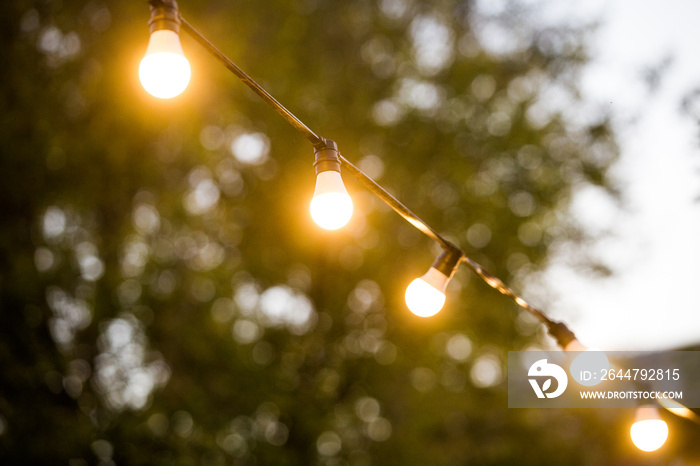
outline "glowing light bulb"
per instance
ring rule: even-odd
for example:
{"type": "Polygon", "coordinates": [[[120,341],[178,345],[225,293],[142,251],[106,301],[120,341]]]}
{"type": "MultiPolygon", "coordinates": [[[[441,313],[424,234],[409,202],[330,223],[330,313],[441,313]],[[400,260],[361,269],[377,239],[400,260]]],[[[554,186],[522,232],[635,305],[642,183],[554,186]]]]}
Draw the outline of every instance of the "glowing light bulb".
{"type": "Polygon", "coordinates": [[[318,173],[314,195],[310,205],[310,210],[313,220],[321,227],[327,230],[335,230],[341,228],[349,222],[353,212],[353,206],[352,201],[342,181],[341,175],[338,171],[328,170],[318,173]]]}
{"type": "Polygon", "coordinates": [[[657,409],[651,405],[645,405],[637,409],[636,419],[630,430],[631,438],[636,447],[643,451],[650,452],[659,449],[666,441],[669,433],[667,423],[661,419],[657,409]]]}
{"type": "Polygon", "coordinates": [[[191,73],[190,65],[183,52],[178,34],[170,29],[161,29],[155,31],[151,34],[146,53],[140,64],[139,75],[141,83],[146,91],[155,97],[165,99],[175,97],[184,91],[190,81],[191,73]]]}
{"type": "Polygon", "coordinates": [[[416,315],[422,317],[429,317],[438,313],[442,308],[445,302],[445,291],[450,278],[435,268],[431,267],[423,276],[412,281],[406,289],[405,298],[406,304],[410,311],[416,315]]]}
{"type": "Polygon", "coordinates": [[[429,270],[422,276],[412,281],[406,289],[405,298],[408,309],[419,317],[429,317],[434,315],[441,310],[445,302],[445,292],[448,283],[458,267],[464,256],[462,251],[456,247],[448,243],[441,253],[433,263],[429,270]]]}
{"type": "Polygon", "coordinates": [[[579,352],[579,354],[574,358],[569,367],[569,371],[573,378],[580,384],[584,386],[594,386],[599,384],[603,381],[601,377],[594,377],[593,375],[604,369],[606,371],[612,367],[605,353],[597,349],[590,349],[583,345],[575,338],[563,349],[568,352],[579,352]]]}

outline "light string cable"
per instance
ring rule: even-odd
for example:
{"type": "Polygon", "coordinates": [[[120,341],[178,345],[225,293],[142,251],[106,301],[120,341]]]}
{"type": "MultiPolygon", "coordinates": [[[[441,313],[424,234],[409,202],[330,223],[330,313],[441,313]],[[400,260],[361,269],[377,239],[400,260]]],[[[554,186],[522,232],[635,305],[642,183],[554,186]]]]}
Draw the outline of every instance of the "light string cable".
{"type": "MultiPolygon", "coordinates": [[[[465,252],[446,239],[375,181],[340,154],[341,166],[352,175],[363,185],[414,227],[438,243],[444,249],[458,254],[462,261],[490,286],[511,299],[521,307],[533,315],[546,326],[548,331],[563,349],[577,337],[562,323],[551,320],[539,309],[529,303],[482,266],[467,256],[465,252]]],[[[286,108],[207,39],[179,13],[182,28],[245,84],[273,108],[289,123],[310,141],[314,147],[324,147],[328,141],[312,130],[290,111],[286,108]]],[[[162,4],[164,0],[154,0],[151,4],[162,4]]]]}
{"type": "MultiPolygon", "coordinates": [[[[576,339],[575,335],[562,323],[551,320],[539,309],[529,303],[482,266],[467,256],[465,252],[444,238],[374,180],[363,172],[340,154],[341,166],[354,176],[358,181],[418,230],[437,242],[444,249],[453,251],[461,256],[461,261],[465,263],[481,278],[490,286],[510,298],[521,307],[533,315],[546,326],[548,331],[561,347],[565,348],[569,343],[576,339]]],[[[245,84],[273,108],[289,123],[310,141],[314,147],[325,146],[327,140],[316,133],[285,107],[206,38],[179,13],[179,17],[182,28],[245,84]]],[[[164,0],[154,0],[150,4],[163,4],[164,0]]]]}
{"type": "MultiPolygon", "coordinates": [[[[341,166],[354,177],[367,189],[374,194],[415,228],[438,243],[446,253],[458,258],[457,265],[463,262],[477,274],[486,284],[512,300],[520,307],[532,315],[544,325],[550,335],[563,350],[578,338],[564,323],[550,319],[542,310],[529,303],[505,283],[467,255],[463,250],[446,239],[375,181],[344,157],[338,153],[338,160],[341,166]]],[[[223,53],[186,20],[179,11],[175,0],[147,0],[152,9],[165,7],[175,10],[180,27],[193,38],[272,108],[311,143],[316,150],[337,148],[335,142],[322,137],[312,130],[223,53]]],[[[700,424],[700,417],[682,404],[674,400],[670,402],[660,403],[667,411],[700,424]]]]}

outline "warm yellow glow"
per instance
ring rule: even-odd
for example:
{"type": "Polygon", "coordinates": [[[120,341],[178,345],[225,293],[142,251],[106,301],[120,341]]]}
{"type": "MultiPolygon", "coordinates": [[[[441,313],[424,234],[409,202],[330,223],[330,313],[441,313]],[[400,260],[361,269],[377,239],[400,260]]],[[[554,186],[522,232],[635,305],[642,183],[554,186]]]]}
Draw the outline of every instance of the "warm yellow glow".
{"type": "Polygon", "coordinates": [[[657,400],[657,402],[669,411],[677,416],[695,420],[700,420],[700,418],[691,410],[680,403],[674,400],[670,399],[664,399],[662,398],[657,400]]]}
{"type": "Polygon", "coordinates": [[[313,220],[321,227],[328,230],[335,230],[341,228],[349,222],[353,212],[353,206],[352,201],[344,186],[339,172],[330,170],[318,174],[315,192],[310,205],[310,210],[313,220]]]}
{"type": "Polygon", "coordinates": [[[631,426],[630,433],[632,441],[640,450],[648,452],[654,451],[660,448],[664,444],[667,439],[669,431],[666,422],[661,419],[656,408],[652,406],[645,406],[638,408],[636,422],[631,426]]]}
{"type": "Polygon", "coordinates": [[[181,47],[178,34],[169,30],[159,30],[152,33],[146,53],[140,64],[139,71],[140,80],[146,91],[155,97],[165,99],[175,97],[184,91],[190,81],[191,71],[189,63],[185,57],[181,47]]]}
{"type": "Polygon", "coordinates": [[[444,293],[449,278],[437,270],[431,267],[425,275],[412,281],[406,289],[405,298],[407,306],[411,312],[420,317],[429,317],[435,315],[442,309],[446,298],[444,293]]]}
{"type": "Polygon", "coordinates": [[[649,452],[659,449],[665,442],[668,436],[668,427],[665,421],[661,420],[647,420],[634,423],[631,428],[630,433],[634,444],[641,450],[649,452]]]}

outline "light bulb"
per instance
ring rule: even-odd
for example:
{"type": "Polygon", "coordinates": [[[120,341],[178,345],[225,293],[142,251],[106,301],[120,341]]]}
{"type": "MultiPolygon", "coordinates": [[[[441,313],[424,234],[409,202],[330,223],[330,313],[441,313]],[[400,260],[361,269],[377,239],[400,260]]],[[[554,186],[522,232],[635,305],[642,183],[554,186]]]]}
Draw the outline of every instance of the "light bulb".
{"type": "Polygon", "coordinates": [[[573,378],[580,384],[584,386],[594,386],[600,384],[604,379],[592,376],[603,369],[606,371],[612,367],[605,353],[597,349],[590,349],[583,345],[575,338],[563,349],[568,352],[579,352],[579,354],[574,358],[569,367],[569,371],[573,378]]]}
{"type": "Polygon", "coordinates": [[[422,317],[429,317],[438,313],[442,308],[445,302],[445,291],[449,278],[441,272],[432,267],[423,276],[416,279],[411,282],[406,289],[405,298],[406,304],[410,311],[416,315],[422,317]]]}
{"type": "Polygon", "coordinates": [[[651,405],[645,405],[637,409],[635,422],[631,427],[630,432],[631,438],[636,447],[643,451],[649,452],[657,450],[664,444],[667,439],[669,431],[666,422],[661,419],[657,409],[651,405]]]}
{"type": "Polygon", "coordinates": [[[139,75],[141,83],[147,92],[157,98],[166,99],[174,97],[183,92],[189,83],[191,75],[191,70],[189,62],[185,57],[180,43],[179,36],[175,31],[168,29],[161,29],[152,31],[146,53],[140,64],[139,75]]]}
{"type": "Polygon", "coordinates": [[[460,263],[463,257],[463,252],[454,246],[449,245],[436,259],[428,271],[422,276],[412,281],[406,289],[405,298],[408,309],[419,317],[429,317],[434,315],[441,310],[445,302],[445,293],[447,285],[460,263]]]}
{"type": "Polygon", "coordinates": [[[339,172],[330,170],[318,173],[314,195],[310,205],[310,210],[313,220],[321,227],[328,230],[335,230],[341,228],[349,222],[353,212],[353,206],[352,201],[346,190],[339,172]]]}
{"type": "Polygon", "coordinates": [[[337,145],[334,141],[322,138],[322,144],[315,147],[315,157],[314,166],[317,177],[314,195],[310,205],[310,210],[313,220],[321,227],[327,230],[337,230],[348,223],[353,213],[353,206],[352,201],[343,183],[340,173],[340,158],[337,145]]]}

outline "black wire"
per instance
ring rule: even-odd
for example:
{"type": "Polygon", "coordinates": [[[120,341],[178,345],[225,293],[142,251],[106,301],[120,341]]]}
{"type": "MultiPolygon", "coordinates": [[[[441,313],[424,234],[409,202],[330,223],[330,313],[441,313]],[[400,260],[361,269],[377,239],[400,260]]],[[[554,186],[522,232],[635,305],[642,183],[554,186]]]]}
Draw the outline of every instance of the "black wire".
{"type": "MultiPolygon", "coordinates": [[[[532,314],[539,320],[547,326],[548,331],[557,341],[560,346],[564,348],[577,337],[562,323],[550,320],[540,309],[533,306],[507,286],[499,279],[470,258],[459,248],[447,240],[381,186],[344,157],[339,155],[341,166],[361,183],[414,227],[440,244],[443,249],[449,250],[459,253],[466,264],[483,280],[490,286],[511,299],[518,305],[532,314]]],[[[316,147],[325,146],[326,140],[314,132],[266,91],[200,33],[180,14],[179,18],[183,29],[220,61],[235,75],[272,107],[288,122],[301,133],[316,147]]]]}

